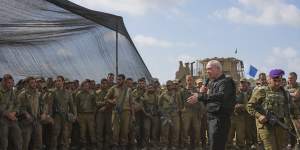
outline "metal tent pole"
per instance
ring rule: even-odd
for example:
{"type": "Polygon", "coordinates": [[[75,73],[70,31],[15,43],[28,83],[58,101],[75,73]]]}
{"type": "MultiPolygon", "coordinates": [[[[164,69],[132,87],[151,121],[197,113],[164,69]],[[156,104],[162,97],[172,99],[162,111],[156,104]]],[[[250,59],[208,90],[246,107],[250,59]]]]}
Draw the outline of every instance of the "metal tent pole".
{"type": "Polygon", "coordinates": [[[119,68],[118,64],[119,60],[118,57],[118,52],[119,54],[118,50],[119,52],[118,47],[118,39],[119,41],[118,36],[118,23],[116,26],[116,69],[115,67],[116,71],[116,77],[118,74],[118,66],[119,68]]]}

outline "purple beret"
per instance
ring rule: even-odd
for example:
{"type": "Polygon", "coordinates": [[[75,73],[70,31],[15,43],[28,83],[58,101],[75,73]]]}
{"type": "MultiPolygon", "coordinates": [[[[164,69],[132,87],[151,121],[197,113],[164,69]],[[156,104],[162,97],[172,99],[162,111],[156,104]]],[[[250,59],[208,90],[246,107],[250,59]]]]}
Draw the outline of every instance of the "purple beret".
{"type": "Polygon", "coordinates": [[[285,74],[283,70],[279,69],[273,69],[269,72],[269,76],[272,78],[274,78],[281,77],[285,74]]]}

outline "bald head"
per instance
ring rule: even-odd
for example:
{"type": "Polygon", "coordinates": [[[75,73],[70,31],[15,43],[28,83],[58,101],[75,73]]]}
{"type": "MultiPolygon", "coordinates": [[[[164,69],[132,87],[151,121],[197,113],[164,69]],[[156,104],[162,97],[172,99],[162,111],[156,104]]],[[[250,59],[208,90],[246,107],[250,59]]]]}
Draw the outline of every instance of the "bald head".
{"type": "Polygon", "coordinates": [[[216,60],[212,60],[208,62],[206,66],[206,70],[209,78],[212,79],[216,79],[220,76],[222,75],[222,66],[220,62],[216,60]]]}

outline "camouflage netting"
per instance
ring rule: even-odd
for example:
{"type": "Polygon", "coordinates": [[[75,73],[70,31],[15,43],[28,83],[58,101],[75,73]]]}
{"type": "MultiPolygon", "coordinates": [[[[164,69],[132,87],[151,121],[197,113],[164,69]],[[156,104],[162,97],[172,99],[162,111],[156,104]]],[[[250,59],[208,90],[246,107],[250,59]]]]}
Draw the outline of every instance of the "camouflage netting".
{"type": "Polygon", "coordinates": [[[19,78],[30,75],[37,76],[52,77],[58,75],[63,75],[71,79],[83,79],[88,78],[98,80],[103,77],[109,72],[115,73],[116,63],[116,37],[118,37],[119,61],[118,65],[119,73],[123,73],[129,77],[136,79],[143,77],[151,80],[151,75],[134,45],[125,27],[121,17],[99,12],[89,10],[79,6],[66,0],[0,0],[0,75],[6,73],[10,73],[19,78]]]}

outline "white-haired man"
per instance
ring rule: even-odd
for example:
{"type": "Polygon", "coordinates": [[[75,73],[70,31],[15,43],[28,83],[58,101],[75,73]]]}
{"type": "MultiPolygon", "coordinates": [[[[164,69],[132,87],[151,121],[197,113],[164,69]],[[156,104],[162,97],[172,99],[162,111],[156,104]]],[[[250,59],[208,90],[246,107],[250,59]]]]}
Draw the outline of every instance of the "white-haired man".
{"type": "Polygon", "coordinates": [[[209,136],[210,150],[224,150],[227,140],[228,134],[230,127],[230,117],[233,111],[234,104],[236,91],[234,81],[230,78],[225,77],[222,70],[222,66],[220,62],[216,60],[210,60],[206,66],[207,76],[208,74],[208,79],[204,85],[200,89],[200,94],[195,94],[189,98],[188,103],[195,103],[198,101],[202,101],[205,103],[207,111],[207,115],[209,131],[209,136]]]}

